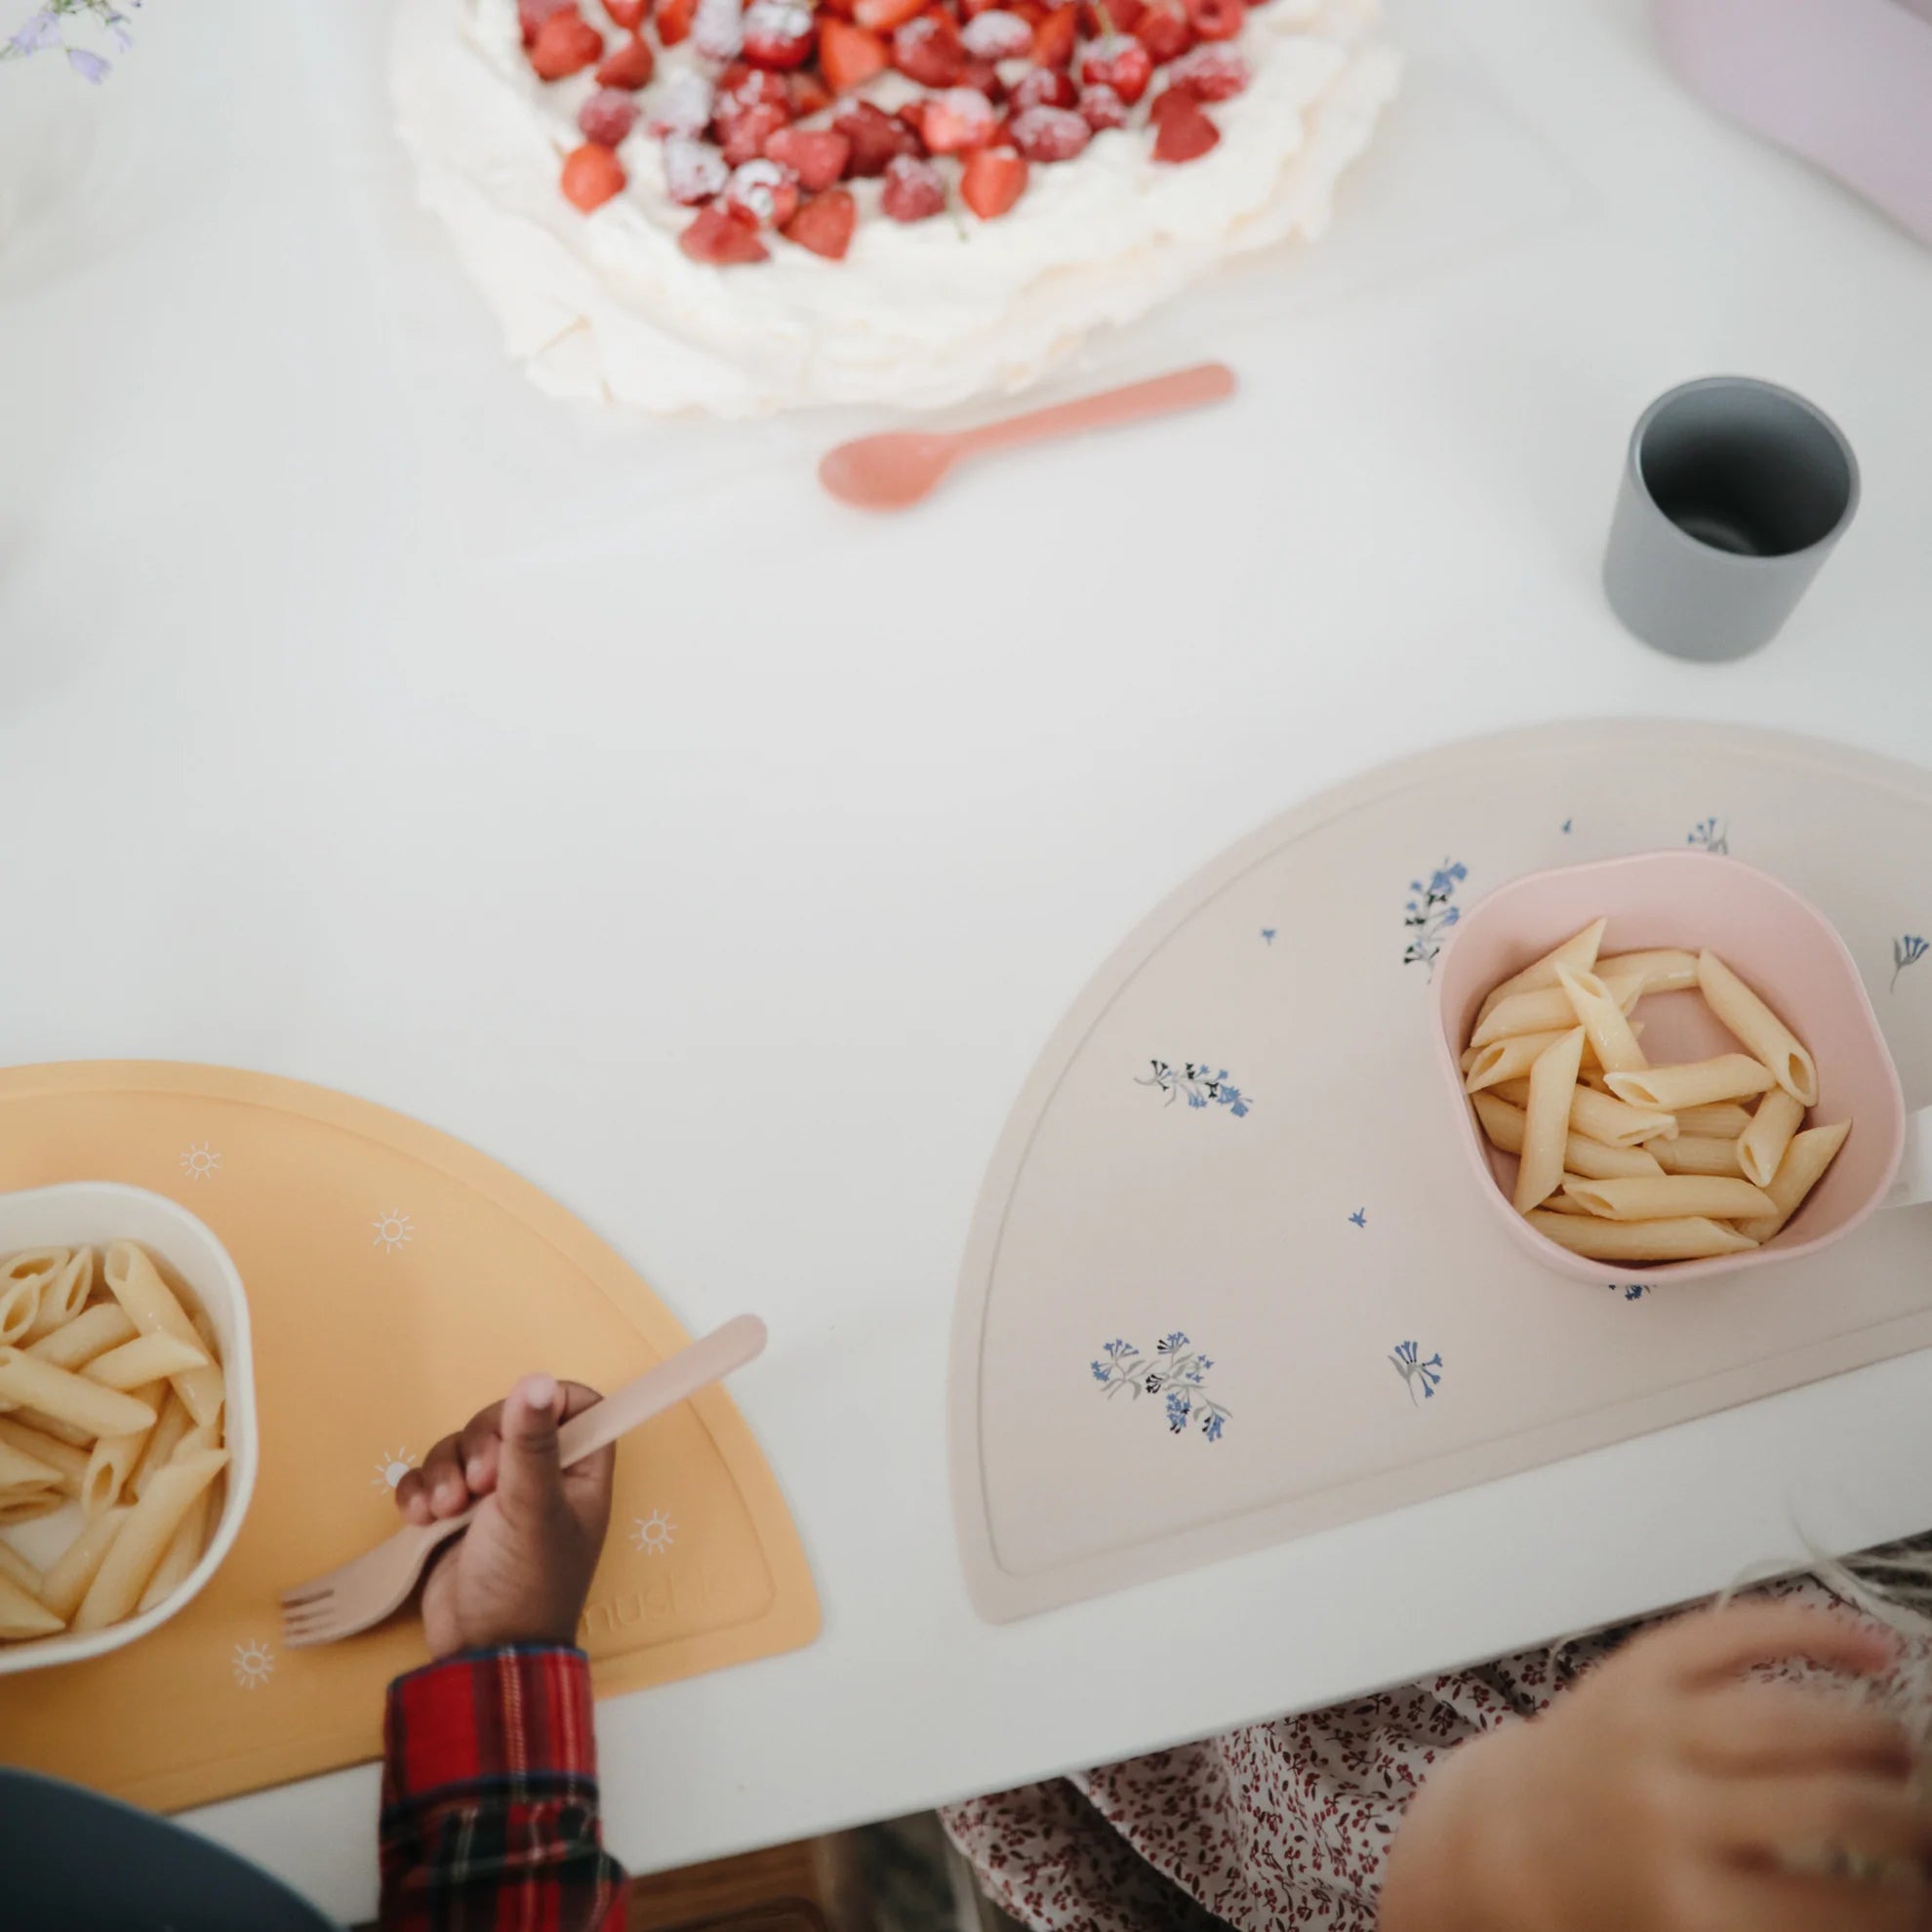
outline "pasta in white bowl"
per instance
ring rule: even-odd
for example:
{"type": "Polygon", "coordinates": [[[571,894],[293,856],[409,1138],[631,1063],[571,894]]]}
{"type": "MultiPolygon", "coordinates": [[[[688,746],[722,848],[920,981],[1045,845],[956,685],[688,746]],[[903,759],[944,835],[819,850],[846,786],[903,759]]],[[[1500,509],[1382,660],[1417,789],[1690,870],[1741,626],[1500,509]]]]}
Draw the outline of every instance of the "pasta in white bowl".
{"type": "Polygon", "coordinates": [[[77,1183],[0,1196],[0,1672],[78,1662],[129,1643],[164,1623],[196,1596],[232,1546],[251,1499],[258,1460],[249,1315],[240,1279],[228,1255],[205,1224],[167,1198],[114,1183],[77,1183]]]}

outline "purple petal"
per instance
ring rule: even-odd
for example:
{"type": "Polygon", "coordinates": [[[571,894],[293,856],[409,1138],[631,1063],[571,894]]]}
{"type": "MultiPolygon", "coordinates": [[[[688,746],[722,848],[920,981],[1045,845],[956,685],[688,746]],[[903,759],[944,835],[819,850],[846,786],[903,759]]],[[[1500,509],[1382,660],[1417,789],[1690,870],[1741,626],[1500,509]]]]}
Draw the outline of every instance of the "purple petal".
{"type": "Polygon", "coordinates": [[[60,44],[59,28],[55,16],[51,11],[44,9],[29,18],[20,30],[14,35],[10,44],[23,54],[34,52],[52,45],[60,44]]]}
{"type": "Polygon", "coordinates": [[[67,53],[67,60],[74,70],[91,83],[98,85],[104,80],[110,70],[110,62],[99,56],[83,50],[69,49],[67,53]]]}
{"type": "Polygon", "coordinates": [[[133,37],[127,26],[125,17],[117,12],[111,12],[106,16],[105,22],[121,51],[127,51],[133,47],[133,37]]]}

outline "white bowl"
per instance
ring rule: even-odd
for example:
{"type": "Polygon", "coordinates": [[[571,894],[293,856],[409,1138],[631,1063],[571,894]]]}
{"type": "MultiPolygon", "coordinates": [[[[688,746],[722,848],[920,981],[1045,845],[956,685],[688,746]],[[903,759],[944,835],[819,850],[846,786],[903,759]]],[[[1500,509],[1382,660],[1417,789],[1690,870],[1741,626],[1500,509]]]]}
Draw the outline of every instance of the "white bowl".
{"type": "MultiPolygon", "coordinates": [[[[146,1190],[109,1182],[81,1182],[0,1195],[0,1256],[34,1247],[93,1245],[100,1251],[116,1239],[134,1240],[171,1268],[195,1295],[214,1327],[221,1352],[226,1394],[223,1423],[228,1453],[221,1512],[200,1561],[169,1597],[140,1615],[96,1631],[0,1644],[0,1674],[77,1662],[110,1652],[145,1635],[179,1613],[199,1593],[232,1548],[251,1501],[258,1466],[258,1438],[249,1314],[241,1278],[223,1246],[201,1221],[172,1200],[146,1190]]],[[[45,1563],[81,1524],[78,1503],[53,1515],[0,1531],[3,1538],[30,1561],[45,1563]]]]}

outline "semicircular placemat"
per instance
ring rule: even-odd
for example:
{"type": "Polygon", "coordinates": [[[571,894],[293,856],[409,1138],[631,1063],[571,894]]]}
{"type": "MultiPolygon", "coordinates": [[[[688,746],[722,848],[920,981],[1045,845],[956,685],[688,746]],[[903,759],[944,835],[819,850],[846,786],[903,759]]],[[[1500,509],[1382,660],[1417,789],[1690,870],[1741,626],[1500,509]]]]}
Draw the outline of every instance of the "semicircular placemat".
{"type": "Polygon", "coordinates": [[[1932,1101],[1932,774],[1809,740],[1720,727],[1634,722],[1549,726],[1455,746],[1384,769],[1290,812],[1213,862],[1144,921],[1082,993],[1034,1067],[992,1157],[966,1247],[950,1354],[949,1427],[955,1513],[969,1590],[983,1616],[1012,1619],[1506,1474],[1932,1343],[1932,1209],[1879,1215],[1827,1255],[1669,1290],[1568,1281],[1522,1253],[1474,1192],[1429,1045],[1429,980],[1458,914],[1495,885],[1533,869],[1660,847],[1729,850],[1785,879],[1831,917],[1861,965],[1912,1106],[1932,1101]]]}
{"type": "MultiPolygon", "coordinates": [[[[0,1070],[0,1188],[24,1188],[78,1179],[116,1180],[171,1195],[206,1221],[230,1251],[246,1286],[253,1322],[262,1438],[259,1483],[239,1542],[200,1598],[151,1636],[91,1663],[0,1678],[0,1756],[160,1809],[179,1809],[379,1755],[383,1685],[425,1659],[419,1624],[407,1617],[335,1647],[287,1651],[279,1640],[278,1590],[359,1553],[396,1526],[390,1488],[432,1442],[534,1367],[612,1389],[681,1348],[689,1338],[622,1259],[545,1194],[468,1147],[413,1120],[342,1094],[258,1073],[194,1066],[97,1063],[0,1070]]],[[[628,1691],[800,1647],[818,1634],[819,1609],[808,1566],[777,1484],[729,1394],[715,1387],[631,1434],[619,1448],[613,1524],[581,1633],[600,1695],[628,1691]]]]}

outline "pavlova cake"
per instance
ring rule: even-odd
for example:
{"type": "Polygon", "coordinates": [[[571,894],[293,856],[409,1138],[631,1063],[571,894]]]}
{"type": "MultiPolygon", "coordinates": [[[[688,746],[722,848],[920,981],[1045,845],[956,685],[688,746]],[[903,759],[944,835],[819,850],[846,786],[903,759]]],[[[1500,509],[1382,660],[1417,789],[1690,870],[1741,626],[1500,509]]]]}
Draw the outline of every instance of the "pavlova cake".
{"type": "Polygon", "coordinates": [[[396,114],[427,205],[446,221],[466,265],[500,313],[510,349],[542,387],[555,394],[737,417],[799,405],[860,402],[929,408],[1030,382],[1100,326],[1128,322],[1238,254],[1325,230],[1337,179],[1363,147],[1397,82],[1397,57],[1379,34],[1379,0],[399,0],[392,76],[396,114]]]}

